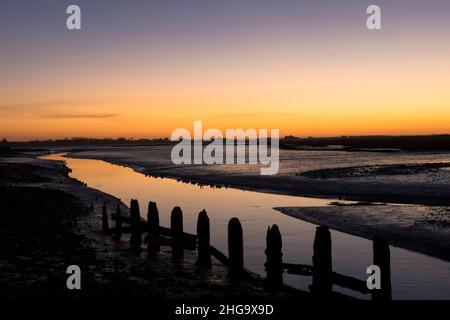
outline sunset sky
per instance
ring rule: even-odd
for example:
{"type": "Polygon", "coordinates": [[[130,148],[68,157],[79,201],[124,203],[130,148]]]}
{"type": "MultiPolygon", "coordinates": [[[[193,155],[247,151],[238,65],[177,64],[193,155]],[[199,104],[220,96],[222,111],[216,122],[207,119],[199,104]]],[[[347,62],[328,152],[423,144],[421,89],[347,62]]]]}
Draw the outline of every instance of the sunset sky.
{"type": "Polygon", "coordinates": [[[399,0],[395,1],[327,0],[318,1],[284,0],[163,0],[157,1],[7,0],[2,2],[0,10],[0,136],[12,140],[59,138],[78,136],[107,137],[168,137],[175,128],[193,128],[193,120],[202,120],[207,128],[279,128],[281,135],[315,136],[385,134],[419,134],[450,133],[450,0],[399,0]],[[82,31],[66,30],[66,6],[77,3],[82,9],[82,31]],[[369,4],[378,4],[382,9],[382,31],[366,30],[366,9],[369,4]]]}

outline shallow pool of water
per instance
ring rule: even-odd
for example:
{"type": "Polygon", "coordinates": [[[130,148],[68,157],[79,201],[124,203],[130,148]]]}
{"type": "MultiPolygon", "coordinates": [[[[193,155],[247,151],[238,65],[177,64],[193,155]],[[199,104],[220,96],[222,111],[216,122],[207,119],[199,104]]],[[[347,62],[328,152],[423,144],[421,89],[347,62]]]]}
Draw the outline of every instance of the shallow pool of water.
{"type": "MultiPolygon", "coordinates": [[[[115,196],[127,204],[133,197],[139,200],[142,217],[146,218],[148,201],[153,201],[157,203],[160,215],[160,224],[169,227],[170,212],[174,206],[181,206],[184,216],[184,227],[186,232],[195,233],[197,216],[202,209],[206,209],[210,218],[211,228],[211,243],[222,251],[227,253],[227,225],[230,218],[239,217],[244,231],[245,267],[264,276],[265,248],[265,239],[268,226],[274,224],[279,226],[283,239],[283,262],[312,264],[312,253],[315,225],[285,215],[273,209],[273,207],[292,206],[323,206],[328,204],[330,200],[263,193],[227,188],[216,189],[178,182],[173,179],[147,177],[129,168],[111,164],[100,160],[64,158],[62,154],[53,154],[42,158],[54,160],[63,160],[72,171],[71,176],[84,182],[89,186],[115,196]]],[[[391,263],[393,299],[450,299],[450,264],[441,260],[391,246],[391,263]]],[[[332,230],[333,258],[333,267],[334,271],[365,280],[367,276],[365,272],[367,267],[372,264],[372,241],[332,230]]],[[[310,277],[293,276],[284,274],[285,283],[306,290],[311,281],[310,277]]],[[[335,290],[363,298],[365,297],[335,286],[335,290]]],[[[111,208],[116,206],[111,203],[111,208]]]]}

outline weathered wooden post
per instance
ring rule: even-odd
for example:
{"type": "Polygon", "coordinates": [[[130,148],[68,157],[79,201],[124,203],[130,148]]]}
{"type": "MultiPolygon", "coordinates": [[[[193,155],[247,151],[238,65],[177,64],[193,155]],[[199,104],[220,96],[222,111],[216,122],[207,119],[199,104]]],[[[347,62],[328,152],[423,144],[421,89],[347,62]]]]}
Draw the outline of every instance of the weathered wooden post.
{"type": "Polygon", "coordinates": [[[322,296],[331,294],[333,285],[332,278],[332,248],[331,235],[327,226],[318,226],[316,230],[315,238],[313,248],[314,252],[313,257],[313,278],[311,290],[313,294],[316,294],[322,296]]]}
{"type": "Polygon", "coordinates": [[[121,216],[120,203],[118,203],[116,209],[116,213],[115,226],[117,231],[116,232],[116,237],[121,237],[121,233],[120,229],[122,226],[122,221],[120,219],[121,216]]]}
{"type": "Polygon", "coordinates": [[[238,218],[234,218],[230,219],[228,226],[228,240],[229,262],[230,264],[229,269],[230,275],[234,276],[238,276],[242,274],[244,269],[243,244],[243,232],[241,224],[238,218]]]}
{"type": "Polygon", "coordinates": [[[130,241],[131,247],[134,249],[140,250],[141,248],[142,240],[140,226],[140,213],[139,204],[137,200],[132,198],[130,206],[130,217],[132,220],[132,231],[130,241]]]}
{"type": "Polygon", "coordinates": [[[387,301],[392,300],[391,276],[390,263],[390,250],[389,245],[382,237],[376,236],[373,241],[373,264],[380,268],[381,284],[381,289],[372,289],[372,300],[377,301],[387,301]]]}
{"type": "Polygon", "coordinates": [[[210,240],[210,225],[209,218],[206,211],[202,210],[198,215],[197,226],[197,238],[198,244],[197,248],[198,252],[198,258],[196,262],[196,265],[203,267],[211,268],[211,263],[210,240]]]}
{"type": "Polygon", "coordinates": [[[150,201],[148,207],[147,224],[148,222],[148,238],[149,240],[148,245],[148,249],[154,251],[159,251],[160,249],[159,232],[160,225],[159,218],[159,213],[157,208],[157,204],[154,202],[150,201]]]}
{"type": "Polygon", "coordinates": [[[182,244],[183,232],[183,216],[182,212],[181,207],[175,206],[171,213],[171,224],[172,244],[173,242],[172,249],[172,255],[174,259],[182,259],[184,252],[182,244]]]}
{"type": "Polygon", "coordinates": [[[103,204],[102,211],[102,230],[104,233],[108,233],[109,229],[108,217],[106,207],[105,201],[103,204]]]}
{"type": "Polygon", "coordinates": [[[272,227],[268,227],[266,239],[266,248],[265,252],[266,256],[266,261],[265,265],[266,273],[266,279],[265,283],[268,288],[273,289],[277,289],[283,286],[283,281],[282,254],[282,240],[281,235],[279,229],[277,225],[273,225],[272,227]]]}

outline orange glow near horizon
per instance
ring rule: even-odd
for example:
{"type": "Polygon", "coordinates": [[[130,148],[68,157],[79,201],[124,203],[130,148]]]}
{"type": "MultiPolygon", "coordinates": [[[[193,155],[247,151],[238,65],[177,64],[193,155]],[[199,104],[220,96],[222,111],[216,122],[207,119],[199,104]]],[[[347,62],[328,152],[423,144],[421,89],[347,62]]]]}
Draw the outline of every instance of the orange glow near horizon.
{"type": "Polygon", "coordinates": [[[0,118],[0,137],[5,137],[9,140],[20,140],[77,137],[113,138],[120,137],[147,138],[168,137],[175,128],[192,129],[194,120],[202,120],[205,128],[217,128],[223,130],[227,128],[280,128],[280,135],[314,136],[400,134],[433,134],[450,133],[450,101],[444,79],[427,80],[424,73],[423,81],[406,83],[403,77],[391,77],[387,80],[362,78],[347,74],[346,78],[340,80],[335,77],[308,77],[304,83],[298,83],[299,90],[282,88],[295,87],[287,80],[284,86],[277,81],[271,89],[269,83],[259,83],[256,78],[253,86],[240,84],[217,87],[210,85],[208,93],[201,93],[199,88],[172,88],[174,94],[144,96],[138,92],[129,92],[133,98],[122,96],[105,99],[97,97],[70,102],[70,98],[60,97],[54,102],[45,102],[35,105],[31,102],[24,107],[11,105],[11,109],[0,118]],[[395,84],[402,81],[401,87],[395,84]]]}

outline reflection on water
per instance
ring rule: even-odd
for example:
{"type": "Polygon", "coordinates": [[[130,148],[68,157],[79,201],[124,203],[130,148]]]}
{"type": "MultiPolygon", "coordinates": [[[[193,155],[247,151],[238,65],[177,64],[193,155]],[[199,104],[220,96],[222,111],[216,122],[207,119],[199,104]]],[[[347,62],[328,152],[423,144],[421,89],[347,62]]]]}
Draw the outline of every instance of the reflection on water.
{"type": "MultiPolygon", "coordinates": [[[[197,214],[203,209],[207,210],[211,223],[211,243],[224,252],[227,252],[227,223],[231,217],[239,217],[244,230],[245,267],[253,271],[264,275],[265,249],[265,238],[268,225],[275,224],[279,226],[283,239],[284,262],[311,264],[312,251],[315,229],[315,225],[290,217],[272,209],[281,206],[320,206],[329,204],[329,200],[260,193],[233,189],[215,189],[177,182],[177,180],[147,177],[128,168],[114,165],[98,160],[63,158],[61,154],[54,154],[42,158],[56,160],[64,160],[72,171],[71,176],[86,183],[90,187],[96,188],[119,198],[128,205],[132,198],[138,199],[141,207],[141,214],[146,217],[148,201],[155,201],[159,208],[161,225],[168,226],[171,209],[178,205],[183,209],[185,232],[195,233],[197,214]]],[[[391,247],[393,297],[397,299],[450,299],[450,264],[440,260],[406,250],[391,247]]],[[[366,280],[366,267],[372,264],[372,242],[362,238],[349,235],[332,230],[333,250],[333,267],[334,271],[366,280]]],[[[284,274],[285,282],[293,286],[306,289],[310,282],[311,278],[284,274]]],[[[358,295],[335,286],[337,291],[358,295]]]]}

